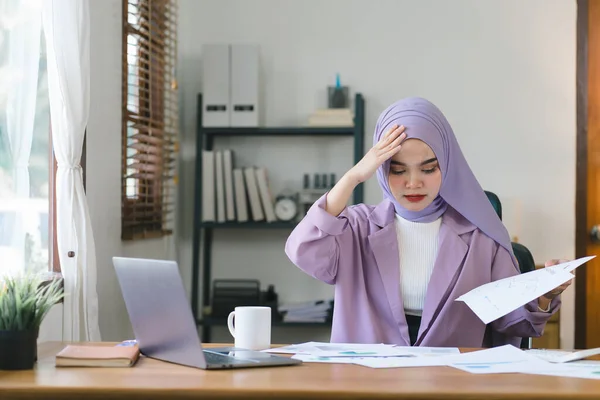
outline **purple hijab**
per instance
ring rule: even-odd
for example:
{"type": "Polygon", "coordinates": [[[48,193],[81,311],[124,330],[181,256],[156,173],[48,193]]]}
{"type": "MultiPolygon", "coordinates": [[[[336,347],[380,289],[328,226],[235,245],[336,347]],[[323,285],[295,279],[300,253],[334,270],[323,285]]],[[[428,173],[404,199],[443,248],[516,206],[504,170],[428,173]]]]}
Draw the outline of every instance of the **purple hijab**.
{"type": "Polygon", "coordinates": [[[516,265],[508,233],[476,178],[463,155],[450,124],[440,110],[428,100],[417,97],[410,97],[395,102],[382,112],[378,119],[374,134],[374,145],[394,124],[404,125],[407,139],[414,138],[421,140],[431,147],[438,160],[442,176],[442,182],[439,194],[433,202],[423,210],[418,212],[407,210],[399,204],[390,191],[388,180],[390,160],[386,161],[377,171],[378,182],[384,193],[384,197],[393,203],[397,214],[408,220],[418,222],[431,222],[442,216],[449,205],[474,225],[508,251],[516,265]]]}

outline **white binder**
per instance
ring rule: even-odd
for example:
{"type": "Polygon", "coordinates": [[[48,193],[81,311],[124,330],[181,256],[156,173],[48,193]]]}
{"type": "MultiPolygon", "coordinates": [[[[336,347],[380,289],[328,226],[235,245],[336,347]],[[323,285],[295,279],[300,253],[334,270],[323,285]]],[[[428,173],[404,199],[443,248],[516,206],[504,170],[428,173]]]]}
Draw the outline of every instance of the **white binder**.
{"type": "Polygon", "coordinates": [[[237,220],[239,222],[248,222],[248,211],[247,194],[246,187],[244,179],[244,173],[242,168],[233,168],[233,175],[235,191],[235,200],[237,220]]]}
{"type": "Polygon", "coordinates": [[[202,77],[203,93],[202,116],[203,126],[208,127],[225,127],[230,126],[230,92],[231,88],[230,69],[230,44],[204,44],[202,50],[202,77]]]}
{"type": "Polygon", "coordinates": [[[254,171],[254,167],[246,167],[243,169],[250,207],[252,218],[252,220],[257,221],[262,221],[265,219],[259,193],[258,185],[256,181],[256,176],[254,171]]]}
{"type": "Polygon", "coordinates": [[[258,102],[259,80],[259,49],[258,45],[250,44],[231,44],[231,126],[238,127],[255,127],[259,126],[259,106],[258,102]]]}
{"type": "Polygon", "coordinates": [[[223,152],[223,167],[225,187],[226,218],[228,221],[232,221],[236,219],[234,198],[235,198],[234,186],[233,169],[233,151],[230,149],[224,149],[223,152]]]}
{"type": "Polygon", "coordinates": [[[257,167],[259,168],[255,168],[255,173],[258,190],[265,216],[267,222],[275,222],[277,219],[275,215],[274,210],[273,200],[270,191],[268,181],[266,168],[262,167],[257,167]]]}
{"type": "Polygon", "coordinates": [[[224,223],[226,220],[226,211],[225,188],[224,168],[223,161],[223,152],[218,150],[214,151],[215,157],[215,182],[217,206],[216,208],[217,212],[217,223],[224,223]]]}
{"type": "Polygon", "coordinates": [[[216,218],[215,211],[215,159],[214,152],[209,150],[202,150],[202,222],[214,222],[216,218]]]}

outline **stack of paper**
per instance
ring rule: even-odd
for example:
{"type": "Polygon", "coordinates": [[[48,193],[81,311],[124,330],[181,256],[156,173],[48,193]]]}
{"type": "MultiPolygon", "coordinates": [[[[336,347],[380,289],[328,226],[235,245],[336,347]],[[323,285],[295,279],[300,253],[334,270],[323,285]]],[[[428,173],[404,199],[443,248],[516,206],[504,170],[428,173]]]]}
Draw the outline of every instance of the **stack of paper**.
{"type": "MultiPolygon", "coordinates": [[[[518,373],[600,379],[600,362],[590,361],[560,362],[550,362],[539,356],[535,351],[523,350],[511,345],[507,345],[483,350],[462,353],[456,348],[422,347],[406,347],[382,344],[348,344],[336,343],[309,342],[265,350],[264,352],[274,353],[293,354],[293,358],[312,363],[335,363],[354,364],[372,368],[388,368],[429,367],[433,366],[450,367],[475,374],[518,373]]],[[[570,359],[577,359],[581,356],[599,353],[594,349],[574,353],[570,359]]]]}
{"type": "Polygon", "coordinates": [[[533,355],[546,361],[556,363],[564,363],[573,361],[582,360],[582,359],[600,354],[600,348],[594,348],[590,349],[576,351],[559,350],[545,349],[532,349],[528,350],[528,353],[533,355]]]}
{"type": "Polygon", "coordinates": [[[465,371],[478,374],[519,372],[520,373],[526,373],[533,370],[539,369],[539,370],[551,368],[550,363],[511,345],[505,345],[503,346],[477,351],[460,354],[446,359],[447,365],[465,371]]]}
{"type": "Polygon", "coordinates": [[[263,351],[274,353],[294,354],[293,358],[299,359],[305,362],[338,363],[348,363],[368,366],[374,368],[407,367],[441,365],[437,360],[442,358],[442,356],[452,354],[460,354],[458,348],[410,347],[381,344],[348,344],[336,343],[308,342],[306,343],[270,349],[263,351]]]}
{"type": "MultiPolygon", "coordinates": [[[[600,379],[600,361],[550,362],[537,356],[535,351],[524,350],[508,345],[499,347],[467,353],[447,358],[448,366],[462,370],[470,373],[479,374],[508,373],[519,373],[583,378],[590,379],[600,379]]],[[[578,355],[573,357],[575,360],[579,356],[592,353],[573,352],[578,355]]]]}
{"type": "Polygon", "coordinates": [[[283,304],[278,307],[278,310],[283,317],[283,322],[311,322],[316,323],[325,322],[331,318],[332,313],[333,301],[323,300],[321,301],[315,301],[302,303],[288,304],[283,304]]]}
{"type": "Polygon", "coordinates": [[[328,127],[349,127],[354,125],[354,117],[351,109],[345,109],[321,109],[317,110],[309,116],[308,126],[328,127]]]}
{"type": "Polygon", "coordinates": [[[568,377],[600,380],[600,361],[577,361],[575,362],[570,362],[566,364],[553,365],[551,368],[531,371],[529,371],[529,374],[568,377]]]}

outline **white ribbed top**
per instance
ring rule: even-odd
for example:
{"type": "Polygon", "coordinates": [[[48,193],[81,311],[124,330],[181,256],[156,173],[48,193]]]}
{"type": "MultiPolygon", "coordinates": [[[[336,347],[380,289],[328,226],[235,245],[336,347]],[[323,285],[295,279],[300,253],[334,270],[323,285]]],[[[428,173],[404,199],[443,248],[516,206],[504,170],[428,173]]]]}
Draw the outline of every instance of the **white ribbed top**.
{"type": "Polygon", "coordinates": [[[421,316],[428,284],[433,270],[438,248],[438,235],[441,223],[441,218],[429,223],[415,222],[408,221],[397,215],[395,220],[400,259],[400,289],[406,314],[421,316]]]}

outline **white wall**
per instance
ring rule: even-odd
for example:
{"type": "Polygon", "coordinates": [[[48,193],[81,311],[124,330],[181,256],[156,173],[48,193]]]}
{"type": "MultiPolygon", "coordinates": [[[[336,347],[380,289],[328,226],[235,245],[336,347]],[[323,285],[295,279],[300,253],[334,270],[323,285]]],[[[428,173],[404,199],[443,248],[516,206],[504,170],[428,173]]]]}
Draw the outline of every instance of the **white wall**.
{"type": "Polygon", "coordinates": [[[46,341],[61,341],[63,337],[63,328],[62,323],[63,319],[63,303],[55,305],[51,308],[46,316],[41,323],[39,332],[38,337],[38,344],[46,341]]]}
{"type": "Polygon", "coordinates": [[[98,277],[99,319],[102,340],[124,340],[132,337],[131,327],[111,261],[113,256],[125,256],[170,259],[175,259],[174,238],[128,242],[121,241],[121,106],[121,79],[122,41],[121,32],[122,0],[91,0],[90,4],[91,32],[91,91],[90,114],[87,129],[87,195],[96,246],[98,277]]]}
{"type": "MultiPolygon", "coordinates": [[[[191,216],[193,211],[194,153],[197,92],[201,92],[201,45],[208,42],[252,42],[261,44],[262,72],[263,123],[268,126],[301,124],[314,109],[325,105],[325,87],[332,83],[336,72],[341,73],[342,82],[365,96],[367,111],[366,144],[370,144],[377,115],[390,103],[403,96],[417,95],[429,98],[443,110],[453,126],[466,157],[483,187],[497,193],[503,202],[506,225],[511,233],[531,249],[538,264],[549,258],[574,256],[575,121],[575,50],[576,2],[537,0],[455,1],[363,0],[294,1],[290,0],[180,0],[179,41],[183,139],[181,201],[182,240],[178,241],[179,258],[189,282],[191,259],[191,216]]],[[[330,289],[298,272],[282,253],[287,232],[227,232],[217,232],[214,255],[215,277],[259,277],[265,284],[275,283],[284,300],[303,300],[330,294],[330,289]]],[[[316,145],[299,138],[284,140],[238,139],[220,143],[235,149],[239,163],[267,165],[275,194],[285,187],[300,188],[302,173],[316,171],[341,173],[351,166],[351,140],[319,139],[316,145]]],[[[561,330],[563,346],[573,343],[573,288],[564,295],[561,330]]],[[[366,184],[366,201],[373,204],[382,198],[375,179],[366,184]]],[[[118,68],[117,57],[104,61],[105,67],[118,68]]],[[[101,89],[112,94],[112,82],[101,89]]]]}

